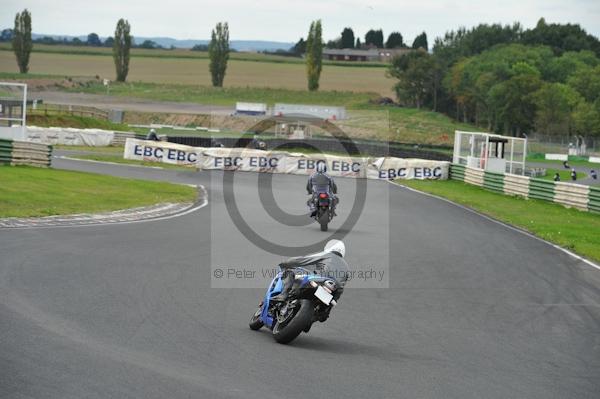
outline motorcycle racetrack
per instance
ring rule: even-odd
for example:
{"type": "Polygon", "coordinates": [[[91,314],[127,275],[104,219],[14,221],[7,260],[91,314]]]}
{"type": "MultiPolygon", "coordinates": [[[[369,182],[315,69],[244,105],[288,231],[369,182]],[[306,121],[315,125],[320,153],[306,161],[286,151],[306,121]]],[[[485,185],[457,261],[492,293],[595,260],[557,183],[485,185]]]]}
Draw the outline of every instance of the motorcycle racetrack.
{"type": "MultiPolygon", "coordinates": [[[[384,182],[366,180],[367,199],[355,226],[344,232],[349,267],[366,267],[371,262],[389,262],[389,288],[353,288],[350,282],[328,321],[316,324],[289,345],[276,344],[267,328],[251,332],[247,323],[267,288],[215,288],[210,280],[216,262],[221,266],[250,264],[274,268],[285,256],[267,252],[249,242],[230,218],[223,193],[223,172],[179,171],[54,159],[53,167],[153,180],[163,180],[204,186],[208,193],[208,205],[184,216],[137,223],[56,228],[0,229],[0,398],[547,398],[598,398],[600,390],[600,270],[537,239],[442,200],[384,182]]],[[[337,179],[341,201],[328,233],[322,233],[314,222],[305,226],[286,226],[275,221],[261,203],[259,192],[267,189],[258,174],[239,172],[234,183],[237,205],[258,233],[289,245],[310,243],[337,230],[349,216],[356,183],[354,179],[337,179]]],[[[272,175],[273,193],[280,207],[298,214],[306,211],[305,176],[272,175]]]]}

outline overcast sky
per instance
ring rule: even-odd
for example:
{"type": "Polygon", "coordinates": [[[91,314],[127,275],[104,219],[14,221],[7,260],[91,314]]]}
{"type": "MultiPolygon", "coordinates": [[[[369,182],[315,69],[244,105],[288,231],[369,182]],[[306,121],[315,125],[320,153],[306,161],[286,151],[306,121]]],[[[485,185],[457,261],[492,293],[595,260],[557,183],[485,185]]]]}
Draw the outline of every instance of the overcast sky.
{"type": "Polygon", "coordinates": [[[345,26],[351,26],[361,39],[369,28],[383,28],[385,37],[392,31],[400,31],[409,43],[419,32],[426,31],[431,43],[434,37],[442,35],[445,31],[462,26],[470,27],[481,22],[487,23],[500,22],[504,24],[519,21],[527,28],[532,27],[542,15],[549,22],[578,23],[591,34],[600,37],[600,0],[531,0],[479,1],[463,0],[445,1],[423,0],[410,1],[394,0],[258,0],[251,1],[235,0],[204,1],[200,0],[97,0],[91,1],[57,0],[0,0],[0,28],[13,27],[15,13],[27,7],[32,13],[33,29],[35,33],[82,35],[95,32],[102,36],[112,35],[117,20],[122,17],[130,20],[133,36],[163,36],[181,39],[205,39],[209,37],[211,28],[219,21],[229,21],[231,39],[287,41],[292,42],[305,35],[311,20],[322,18],[325,40],[337,37],[345,26]]]}

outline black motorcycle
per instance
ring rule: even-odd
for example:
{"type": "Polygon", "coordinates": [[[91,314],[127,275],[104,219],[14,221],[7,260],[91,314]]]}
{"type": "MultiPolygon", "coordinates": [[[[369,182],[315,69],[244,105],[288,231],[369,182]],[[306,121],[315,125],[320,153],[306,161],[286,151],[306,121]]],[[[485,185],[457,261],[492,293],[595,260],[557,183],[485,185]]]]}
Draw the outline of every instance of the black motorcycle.
{"type": "Polygon", "coordinates": [[[335,215],[334,211],[336,199],[329,194],[329,193],[325,191],[316,192],[309,201],[313,201],[315,211],[313,217],[320,225],[322,231],[328,231],[328,225],[331,221],[335,215]]]}

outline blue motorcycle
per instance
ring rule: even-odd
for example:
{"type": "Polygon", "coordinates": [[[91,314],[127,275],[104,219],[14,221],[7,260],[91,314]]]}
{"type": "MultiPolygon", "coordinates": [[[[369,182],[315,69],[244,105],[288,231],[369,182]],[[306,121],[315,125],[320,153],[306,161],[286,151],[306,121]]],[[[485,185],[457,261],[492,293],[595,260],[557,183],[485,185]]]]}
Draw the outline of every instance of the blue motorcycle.
{"type": "MultiPolygon", "coordinates": [[[[250,319],[249,327],[253,330],[258,330],[264,326],[272,330],[272,335],[277,342],[284,344],[291,342],[302,332],[308,332],[315,321],[323,322],[327,320],[332,309],[336,306],[341,295],[348,275],[347,265],[343,258],[345,247],[341,253],[327,250],[332,246],[329,242],[324,252],[301,258],[295,258],[293,265],[280,265],[280,270],[271,282],[266,293],[257,310],[250,319]]],[[[337,240],[333,240],[335,245],[344,244],[337,240]]]]}

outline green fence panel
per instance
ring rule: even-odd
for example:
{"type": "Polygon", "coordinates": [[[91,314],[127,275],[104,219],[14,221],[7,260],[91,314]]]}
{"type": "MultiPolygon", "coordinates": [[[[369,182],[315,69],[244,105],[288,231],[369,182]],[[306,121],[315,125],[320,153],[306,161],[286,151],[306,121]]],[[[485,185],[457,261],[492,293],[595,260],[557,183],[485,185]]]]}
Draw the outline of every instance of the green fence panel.
{"type": "Polygon", "coordinates": [[[497,173],[485,171],[484,174],[484,182],[483,187],[489,190],[502,193],[504,192],[504,174],[497,173]]]}
{"type": "Polygon", "coordinates": [[[555,186],[554,181],[547,180],[535,178],[531,178],[529,185],[529,198],[541,199],[542,200],[553,201],[555,193],[555,186]]]}
{"type": "Polygon", "coordinates": [[[588,196],[589,196],[588,209],[591,211],[596,212],[600,212],[600,188],[596,187],[590,186],[590,190],[588,196]]]}
{"type": "Polygon", "coordinates": [[[0,139],[0,165],[5,165],[10,163],[12,159],[12,140],[0,139]]]}
{"type": "Polygon", "coordinates": [[[450,179],[464,181],[465,173],[465,166],[457,164],[451,164],[450,167],[450,179]]]}

